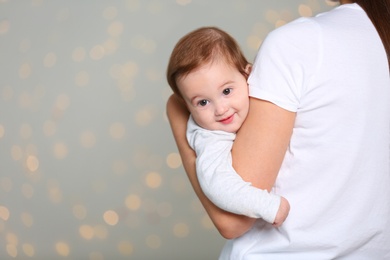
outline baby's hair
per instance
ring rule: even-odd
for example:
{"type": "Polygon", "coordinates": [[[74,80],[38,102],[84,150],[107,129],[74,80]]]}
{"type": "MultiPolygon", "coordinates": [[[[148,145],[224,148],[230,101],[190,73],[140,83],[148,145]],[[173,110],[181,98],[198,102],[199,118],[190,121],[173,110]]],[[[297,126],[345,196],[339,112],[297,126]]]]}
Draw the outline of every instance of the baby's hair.
{"type": "Polygon", "coordinates": [[[246,79],[248,76],[246,69],[248,62],[235,39],[227,33],[220,29],[215,27],[202,27],[187,34],[180,39],[175,46],[170,57],[167,69],[167,80],[174,93],[181,97],[182,97],[177,85],[177,80],[187,75],[191,72],[203,65],[220,59],[222,62],[226,62],[235,67],[246,79]]]}

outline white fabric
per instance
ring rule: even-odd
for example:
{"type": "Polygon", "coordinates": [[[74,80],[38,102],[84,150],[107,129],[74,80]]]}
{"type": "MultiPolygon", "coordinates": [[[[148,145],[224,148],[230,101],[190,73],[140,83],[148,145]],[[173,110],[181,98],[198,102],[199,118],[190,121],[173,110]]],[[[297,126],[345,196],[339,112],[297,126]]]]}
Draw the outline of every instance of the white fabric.
{"type": "Polygon", "coordinates": [[[201,128],[195,122],[191,116],[187,126],[187,139],[190,145],[195,151],[197,155],[196,164],[196,169],[199,182],[202,189],[206,196],[217,206],[227,211],[255,218],[261,218],[270,223],[273,223],[280,204],[280,196],[268,193],[268,191],[259,189],[244,181],[235,171],[232,166],[231,150],[236,134],[222,131],[212,131],[201,128]]]}
{"type": "Polygon", "coordinates": [[[290,201],[291,208],[288,218],[280,228],[276,229],[259,222],[248,232],[241,237],[227,242],[219,259],[276,260],[367,259],[390,259],[390,174],[389,170],[390,80],[385,50],[377,32],[363,10],[356,4],[347,4],[313,18],[301,18],[274,31],[266,38],[256,58],[249,82],[251,96],[270,101],[287,110],[296,112],[296,120],[290,144],[273,190],[290,201]]]}

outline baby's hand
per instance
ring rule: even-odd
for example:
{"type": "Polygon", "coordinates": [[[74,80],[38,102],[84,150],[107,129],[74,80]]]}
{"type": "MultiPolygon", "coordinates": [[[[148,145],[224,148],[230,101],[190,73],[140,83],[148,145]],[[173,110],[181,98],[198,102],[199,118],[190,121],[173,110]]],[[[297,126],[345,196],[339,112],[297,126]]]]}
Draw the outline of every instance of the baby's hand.
{"type": "Polygon", "coordinates": [[[283,221],[284,222],[288,215],[290,210],[290,206],[288,201],[283,197],[281,197],[281,201],[278,212],[277,212],[274,223],[272,224],[274,227],[278,227],[282,225],[283,221]]]}

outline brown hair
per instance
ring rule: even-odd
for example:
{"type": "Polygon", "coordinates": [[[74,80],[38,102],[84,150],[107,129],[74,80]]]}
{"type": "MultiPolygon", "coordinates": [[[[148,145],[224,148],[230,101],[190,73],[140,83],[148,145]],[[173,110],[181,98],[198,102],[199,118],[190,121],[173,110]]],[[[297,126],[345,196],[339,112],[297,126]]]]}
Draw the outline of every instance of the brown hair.
{"type": "Polygon", "coordinates": [[[181,95],[177,85],[177,80],[188,75],[188,74],[206,63],[211,62],[219,58],[223,58],[227,62],[235,67],[247,78],[246,67],[248,63],[235,39],[221,29],[214,27],[202,27],[187,34],[180,39],[175,46],[170,57],[167,69],[167,80],[174,93],[181,97],[181,95]]]}
{"type": "Polygon", "coordinates": [[[361,6],[365,11],[372,22],[376,28],[381,39],[387,54],[389,69],[390,69],[390,0],[355,0],[355,2],[361,6]]]}

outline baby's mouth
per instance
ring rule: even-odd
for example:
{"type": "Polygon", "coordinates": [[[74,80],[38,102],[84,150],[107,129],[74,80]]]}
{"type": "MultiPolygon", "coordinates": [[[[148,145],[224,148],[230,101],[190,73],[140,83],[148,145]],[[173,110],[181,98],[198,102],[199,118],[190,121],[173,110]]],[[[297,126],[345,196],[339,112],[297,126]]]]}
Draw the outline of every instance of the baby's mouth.
{"type": "Polygon", "coordinates": [[[224,124],[228,124],[232,122],[234,115],[235,114],[232,115],[221,120],[218,121],[222,123],[224,124]]]}

